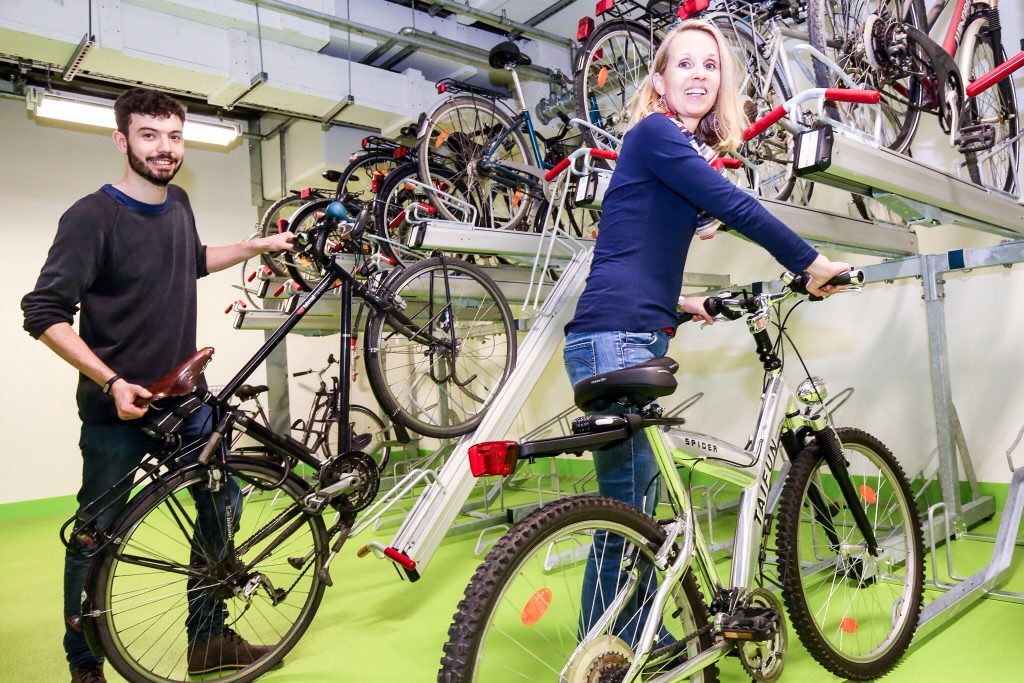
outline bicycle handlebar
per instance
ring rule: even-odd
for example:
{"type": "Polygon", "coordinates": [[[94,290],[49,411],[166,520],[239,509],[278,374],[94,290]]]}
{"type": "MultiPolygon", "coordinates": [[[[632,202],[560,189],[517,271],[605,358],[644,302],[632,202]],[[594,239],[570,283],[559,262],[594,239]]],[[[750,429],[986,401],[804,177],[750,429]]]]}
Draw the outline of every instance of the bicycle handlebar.
{"type": "MultiPolygon", "coordinates": [[[[796,294],[807,296],[811,301],[819,301],[823,298],[809,293],[807,289],[811,276],[806,272],[796,275],[787,272],[781,277],[787,288],[781,293],[769,295],[757,295],[744,297],[720,296],[708,297],[704,303],[705,311],[712,317],[723,317],[730,320],[736,320],[745,313],[756,313],[761,307],[776,304],[796,294]]],[[[864,274],[862,270],[851,268],[850,272],[838,274],[824,285],[847,287],[861,285],[864,281],[864,274]]],[[[689,322],[698,316],[688,313],[680,313],[678,317],[679,324],[689,322]]]]}

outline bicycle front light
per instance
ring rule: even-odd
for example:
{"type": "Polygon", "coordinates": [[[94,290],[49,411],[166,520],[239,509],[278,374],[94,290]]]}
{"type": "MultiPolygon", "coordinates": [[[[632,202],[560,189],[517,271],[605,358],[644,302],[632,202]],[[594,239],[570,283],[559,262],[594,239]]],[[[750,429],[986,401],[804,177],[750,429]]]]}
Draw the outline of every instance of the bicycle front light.
{"type": "Polygon", "coordinates": [[[519,444],[515,441],[493,441],[479,443],[470,447],[468,452],[471,470],[474,477],[491,476],[508,476],[514,471],[519,453],[519,444]]]}
{"type": "Polygon", "coordinates": [[[796,391],[797,398],[804,404],[820,404],[824,402],[828,394],[828,389],[825,381],[819,377],[811,377],[800,383],[796,391]]]}

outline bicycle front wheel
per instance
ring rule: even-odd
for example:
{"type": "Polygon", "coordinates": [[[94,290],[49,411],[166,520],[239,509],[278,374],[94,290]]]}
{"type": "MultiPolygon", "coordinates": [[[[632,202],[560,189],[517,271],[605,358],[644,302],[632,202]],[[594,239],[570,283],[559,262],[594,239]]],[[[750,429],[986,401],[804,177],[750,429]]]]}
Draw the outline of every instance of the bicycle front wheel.
{"type": "MultiPolygon", "coordinates": [[[[993,146],[987,150],[966,153],[965,158],[971,181],[984,187],[1010,193],[1015,192],[1017,165],[1019,158],[1019,124],[1013,78],[1007,77],[968,101],[974,121],[980,124],[991,125],[995,133],[993,146]]],[[[1006,56],[1003,47],[992,35],[987,13],[980,13],[971,18],[966,28],[960,50],[963,56],[960,66],[965,86],[1005,61],[1006,56]]]]}
{"type": "Polygon", "coordinates": [[[810,654],[825,668],[840,677],[866,681],[891,671],[908,647],[915,631],[922,606],[924,571],[922,529],[911,488],[900,465],[887,447],[874,437],[857,429],[841,428],[837,432],[850,475],[881,551],[872,555],[816,443],[810,444],[793,462],[779,502],[777,538],[785,604],[795,631],[810,654]]]}
{"type": "MultiPolygon", "coordinates": [[[[666,579],[663,572],[654,565],[654,557],[665,539],[665,531],[651,518],[623,502],[597,496],[580,496],[559,500],[532,513],[499,540],[475,573],[460,602],[445,645],[439,682],[460,683],[521,680],[584,683],[595,681],[619,681],[632,664],[639,633],[650,618],[660,622],[651,654],[642,672],[642,680],[651,680],[692,658],[711,645],[708,613],[692,572],[687,572],[672,588],[660,615],[651,609],[656,593],[666,579]]],[[[687,680],[709,683],[719,680],[714,664],[687,680]]]]}
{"type": "Polygon", "coordinates": [[[512,119],[492,101],[476,96],[456,96],[439,106],[423,124],[419,132],[418,153],[419,176],[441,217],[454,221],[465,220],[465,211],[440,194],[442,186],[453,184],[461,188],[472,204],[483,212],[482,224],[493,229],[515,230],[529,214],[535,199],[526,185],[516,180],[514,176],[531,176],[531,172],[540,173],[527,142],[521,131],[513,127],[512,119]],[[438,174],[437,169],[443,166],[449,173],[438,174]]]}
{"type": "MultiPolygon", "coordinates": [[[[852,81],[857,88],[880,91],[881,145],[900,153],[908,150],[918,127],[925,96],[921,80],[917,75],[902,73],[888,73],[892,68],[879,68],[864,39],[866,27],[873,17],[884,23],[898,20],[918,28],[923,27],[924,17],[919,14],[919,0],[907,4],[906,0],[808,0],[808,30],[811,45],[833,61],[852,81]]],[[[830,115],[860,131],[871,134],[875,132],[876,116],[872,108],[856,104],[837,104],[827,108],[830,115]]],[[[814,60],[815,85],[825,88],[841,88],[848,87],[836,74],[819,61],[814,60]]],[[[910,51],[917,48],[911,44],[910,51]]]]}
{"type": "MultiPolygon", "coordinates": [[[[107,551],[93,571],[88,593],[96,616],[93,627],[104,652],[117,672],[132,682],[165,682],[197,680],[250,681],[268,670],[290,651],[309,626],[322,599],[324,587],[316,572],[328,554],[326,531],[321,517],[306,515],[300,502],[309,489],[298,477],[253,458],[236,458],[228,461],[229,476],[237,483],[237,488],[223,480],[213,491],[210,468],[190,467],[145,490],[126,510],[119,527],[117,544],[107,551]],[[246,665],[231,664],[240,655],[226,647],[216,654],[205,642],[228,630],[237,633],[248,645],[268,648],[246,665]]],[[[242,659],[253,659],[252,650],[240,645],[242,659]]]]}
{"type": "Polygon", "coordinates": [[[367,377],[384,412],[413,432],[438,438],[451,438],[473,431],[514,368],[517,344],[515,324],[509,305],[495,282],[480,267],[452,257],[432,257],[396,272],[384,285],[384,296],[398,309],[391,313],[380,310],[369,317],[364,339],[367,377]]]}
{"type": "MultiPolygon", "coordinates": [[[[611,21],[604,24],[589,37],[580,52],[574,77],[574,92],[576,100],[576,116],[621,139],[629,118],[628,103],[646,79],[658,42],[652,42],[650,30],[641,23],[632,21],[611,21]]],[[[610,141],[585,128],[582,132],[588,146],[597,147],[600,143],[607,145],[610,141]]]]}

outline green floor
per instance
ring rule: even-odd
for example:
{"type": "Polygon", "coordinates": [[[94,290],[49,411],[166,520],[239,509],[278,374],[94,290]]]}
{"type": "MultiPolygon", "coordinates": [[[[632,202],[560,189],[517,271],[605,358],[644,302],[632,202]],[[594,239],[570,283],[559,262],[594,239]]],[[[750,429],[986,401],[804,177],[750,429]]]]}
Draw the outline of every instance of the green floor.
{"type": "MultiPolygon", "coordinates": [[[[425,682],[434,681],[449,622],[465,585],[480,559],[473,555],[476,534],[446,540],[417,585],[400,580],[390,563],[354,557],[356,548],[370,540],[391,541],[395,528],[381,530],[375,538],[353,539],[332,568],[335,586],[329,590],[312,627],[281,667],[260,680],[284,682],[347,681],[370,682],[425,682]]],[[[67,681],[61,638],[62,548],[56,536],[63,516],[0,525],[0,604],[3,608],[0,630],[0,681],[67,681]]],[[[884,680],[893,682],[928,681],[980,681],[1007,682],[1024,680],[1024,605],[984,599],[927,641],[916,645],[901,665],[884,680]]],[[[835,681],[808,656],[793,634],[783,681],[835,681]]],[[[988,563],[992,544],[960,540],[954,544],[957,572],[965,576],[988,563]]],[[[748,681],[736,659],[726,659],[720,667],[722,683],[748,681]]],[[[1024,552],[1018,552],[1017,565],[1012,568],[1005,589],[1024,592],[1024,552]]],[[[975,531],[994,533],[998,518],[975,531]]],[[[108,680],[122,680],[108,668],[108,680]]],[[[940,594],[929,591],[928,600],[940,594]]]]}

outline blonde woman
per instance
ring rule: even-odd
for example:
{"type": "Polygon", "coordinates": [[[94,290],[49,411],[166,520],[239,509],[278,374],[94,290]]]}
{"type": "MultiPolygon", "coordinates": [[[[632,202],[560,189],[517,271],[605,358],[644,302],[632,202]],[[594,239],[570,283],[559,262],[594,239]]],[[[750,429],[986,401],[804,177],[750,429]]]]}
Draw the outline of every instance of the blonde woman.
{"type": "MultiPolygon", "coordinates": [[[[811,274],[810,292],[824,295],[833,289],[823,284],[850,266],[827,260],[761,207],[757,201],[733,185],[712,167],[708,159],[740,145],[743,121],[731,53],[718,29],[704,21],[690,20],[675,28],[659,47],[646,82],[630,102],[631,118],[605,199],[591,272],[572,321],[566,327],[564,362],[572,384],[594,375],[628,367],[665,355],[678,322],[677,305],[688,248],[704,212],[761,245],[788,270],[811,274]]],[[[658,497],[654,457],[643,433],[629,441],[593,454],[600,494],[628,502],[651,515],[658,497]]],[[[593,619],[605,612],[602,597],[614,596],[619,563],[606,560],[600,570],[590,558],[585,579],[581,632],[586,633],[593,619]]],[[[698,320],[713,321],[703,308],[704,297],[687,297],[681,308],[698,320]]],[[[634,643],[637,620],[621,625],[620,638],[634,643]]],[[[626,406],[615,406],[604,413],[624,412],[626,406]]],[[[635,615],[635,609],[622,609],[622,615],[635,615]]]]}

